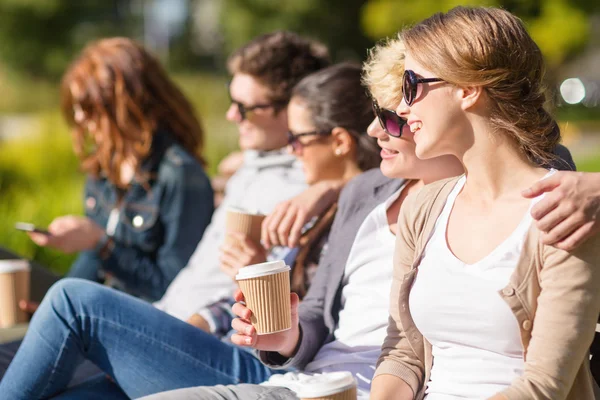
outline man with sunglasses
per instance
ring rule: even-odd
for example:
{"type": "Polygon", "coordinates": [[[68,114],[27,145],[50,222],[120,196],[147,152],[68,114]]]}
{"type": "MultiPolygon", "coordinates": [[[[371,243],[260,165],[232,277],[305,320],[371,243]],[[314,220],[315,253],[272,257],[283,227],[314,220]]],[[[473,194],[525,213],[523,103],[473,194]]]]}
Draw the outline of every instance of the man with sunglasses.
{"type": "Polygon", "coordinates": [[[294,156],[287,153],[287,105],[294,85],[305,76],[329,65],[329,55],[325,46],[290,32],[280,31],[258,37],[234,52],[230,57],[227,65],[232,78],[227,88],[231,103],[225,117],[237,126],[239,133],[239,144],[244,156],[244,163],[227,182],[224,199],[213,215],[213,219],[187,266],[180,272],[156,307],[178,318],[189,322],[204,329],[208,329],[207,323],[196,314],[203,307],[231,294],[235,284],[220,268],[220,247],[224,241],[226,208],[233,207],[269,214],[277,204],[302,192],[306,187],[301,167],[294,156]]]}

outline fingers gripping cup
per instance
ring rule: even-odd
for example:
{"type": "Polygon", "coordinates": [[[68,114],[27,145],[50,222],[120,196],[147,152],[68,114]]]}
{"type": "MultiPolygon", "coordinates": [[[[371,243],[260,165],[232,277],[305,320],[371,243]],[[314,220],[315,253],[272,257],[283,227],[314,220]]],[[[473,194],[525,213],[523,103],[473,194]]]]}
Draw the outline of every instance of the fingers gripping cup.
{"type": "MultiPolygon", "coordinates": [[[[227,209],[226,220],[226,231],[229,233],[241,233],[247,236],[256,243],[260,243],[261,231],[261,225],[266,215],[255,213],[251,213],[234,207],[230,207],[227,209]]],[[[229,245],[237,245],[237,241],[229,236],[224,244],[229,245]]]]}
{"type": "Polygon", "coordinates": [[[341,371],[339,372],[334,372],[314,375],[308,378],[301,380],[295,391],[297,396],[302,400],[356,400],[357,396],[356,381],[350,372],[341,371]]]}
{"type": "Polygon", "coordinates": [[[0,260],[0,328],[6,328],[19,323],[25,323],[28,319],[28,315],[19,309],[18,304],[20,300],[29,300],[30,266],[27,260],[0,260]]]}
{"type": "Polygon", "coordinates": [[[282,261],[274,261],[248,266],[240,269],[236,278],[245,298],[246,306],[252,311],[251,322],[259,335],[274,333],[291,329],[290,279],[289,275],[290,267],[282,261]]]}

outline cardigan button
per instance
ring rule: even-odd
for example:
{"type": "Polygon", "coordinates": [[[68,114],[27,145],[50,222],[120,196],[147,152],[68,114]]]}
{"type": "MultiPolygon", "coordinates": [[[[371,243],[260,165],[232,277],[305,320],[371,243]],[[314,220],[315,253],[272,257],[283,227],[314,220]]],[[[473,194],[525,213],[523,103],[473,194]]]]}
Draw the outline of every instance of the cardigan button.
{"type": "Polygon", "coordinates": [[[510,287],[507,287],[503,289],[502,292],[505,296],[512,296],[516,293],[515,292],[514,288],[510,287]]]}
{"type": "Polygon", "coordinates": [[[528,320],[524,320],[522,324],[522,328],[526,331],[530,331],[532,328],[532,321],[528,320]]]}

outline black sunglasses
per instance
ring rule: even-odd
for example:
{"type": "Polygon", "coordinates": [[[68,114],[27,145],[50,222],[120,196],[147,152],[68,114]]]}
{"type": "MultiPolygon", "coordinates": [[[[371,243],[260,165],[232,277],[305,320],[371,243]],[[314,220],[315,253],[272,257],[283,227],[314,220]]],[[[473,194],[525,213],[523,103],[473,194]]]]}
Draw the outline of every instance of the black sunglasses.
{"type": "Polygon", "coordinates": [[[418,96],[418,90],[419,84],[425,83],[436,82],[440,82],[445,80],[438,78],[418,78],[414,71],[410,70],[405,70],[403,77],[402,86],[403,96],[405,101],[408,106],[412,105],[418,96]]]}
{"type": "Polygon", "coordinates": [[[403,118],[396,114],[396,112],[392,110],[380,107],[375,99],[373,99],[372,102],[373,111],[379,122],[384,131],[390,136],[398,138],[402,136],[402,132],[403,128],[407,121],[403,118]]]}
{"type": "Polygon", "coordinates": [[[252,111],[259,109],[275,108],[284,106],[288,103],[284,101],[276,101],[269,103],[262,104],[258,104],[247,106],[231,97],[231,93],[230,88],[231,82],[227,82],[227,90],[231,104],[236,106],[241,117],[241,121],[244,121],[246,119],[251,118],[252,111]]]}
{"type": "Polygon", "coordinates": [[[315,131],[300,133],[293,133],[292,131],[288,131],[287,134],[288,141],[288,145],[290,145],[295,152],[306,145],[301,143],[299,139],[300,137],[313,136],[326,136],[331,134],[331,131],[315,131]]]}

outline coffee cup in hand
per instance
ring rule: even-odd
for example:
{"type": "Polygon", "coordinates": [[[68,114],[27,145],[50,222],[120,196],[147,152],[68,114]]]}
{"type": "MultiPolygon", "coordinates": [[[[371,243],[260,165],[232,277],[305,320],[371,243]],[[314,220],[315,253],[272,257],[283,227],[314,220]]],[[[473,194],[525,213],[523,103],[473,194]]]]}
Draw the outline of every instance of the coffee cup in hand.
{"type": "MultiPolygon", "coordinates": [[[[260,243],[261,233],[261,225],[265,217],[265,215],[250,212],[240,209],[232,207],[228,207],[226,215],[226,233],[240,233],[245,235],[256,243],[260,243]]],[[[225,243],[227,245],[238,245],[237,239],[227,235],[225,243]]]]}
{"type": "Polygon", "coordinates": [[[291,329],[290,275],[290,267],[282,261],[272,261],[253,265],[241,268],[235,277],[245,298],[246,307],[253,313],[250,321],[255,328],[258,335],[270,334],[291,329]]]}

